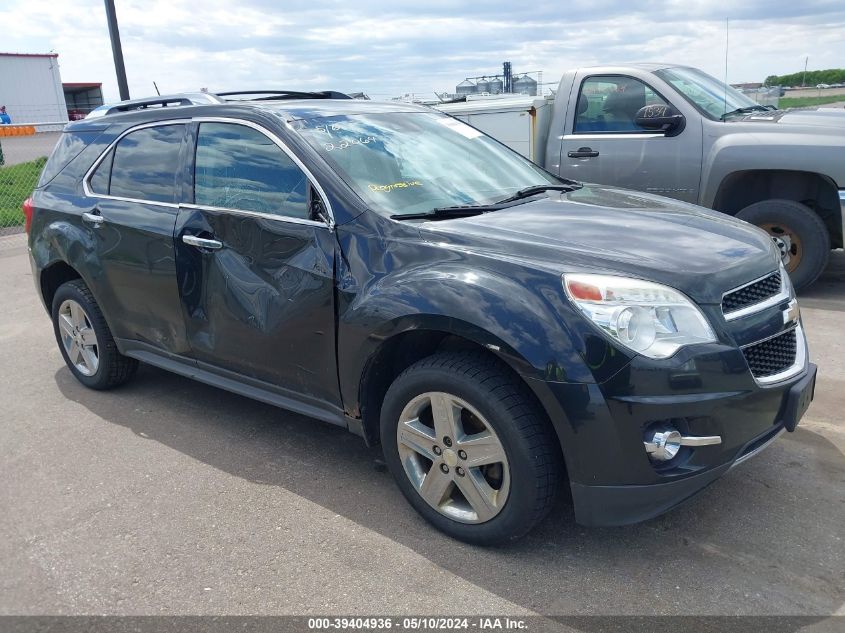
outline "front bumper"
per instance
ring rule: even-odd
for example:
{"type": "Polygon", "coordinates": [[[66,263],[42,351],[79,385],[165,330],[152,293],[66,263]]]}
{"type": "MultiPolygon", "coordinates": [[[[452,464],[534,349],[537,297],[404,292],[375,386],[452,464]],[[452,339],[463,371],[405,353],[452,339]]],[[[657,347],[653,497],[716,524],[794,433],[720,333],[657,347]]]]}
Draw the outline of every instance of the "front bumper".
{"type": "Polygon", "coordinates": [[[811,398],[817,370],[816,365],[810,364],[802,377],[792,383],[784,395],[782,405],[770,428],[745,443],[732,460],[687,477],[672,481],[647,485],[593,486],[570,482],[577,521],[584,525],[607,526],[623,525],[643,521],[663,513],[693,496],[730,470],[763,450],[785,431],[794,431],[803,410],[797,407],[794,396],[805,393],[811,398]]]}
{"type": "Polygon", "coordinates": [[[708,349],[681,353],[670,361],[655,362],[640,358],[603,384],[546,383],[531,385],[554,422],[564,452],[577,521],[583,525],[607,526],[634,523],[657,516],[691,497],[736,465],[760,451],[786,429],[792,431],[812,396],[816,367],[808,362],[800,373],[773,385],[759,385],[751,376],[740,350],[716,344],[708,349]],[[686,435],[701,436],[719,435],[723,441],[718,445],[681,449],[684,453],[664,465],[653,465],[643,447],[643,434],[655,422],[667,422],[686,435]],[[805,401],[796,405],[796,393],[805,393],[805,401]]]}

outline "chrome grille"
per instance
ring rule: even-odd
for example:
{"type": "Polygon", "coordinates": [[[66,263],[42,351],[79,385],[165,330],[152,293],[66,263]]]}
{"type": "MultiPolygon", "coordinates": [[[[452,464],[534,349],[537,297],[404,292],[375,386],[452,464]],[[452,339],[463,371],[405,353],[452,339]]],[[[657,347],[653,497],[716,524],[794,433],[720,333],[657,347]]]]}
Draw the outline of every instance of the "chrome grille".
{"type": "Polygon", "coordinates": [[[796,327],[776,336],[744,348],[743,352],[750,369],[755,378],[763,378],[777,374],[787,370],[795,364],[797,349],[797,336],[796,327]]]}
{"type": "Polygon", "coordinates": [[[722,298],[722,308],[723,314],[727,315],[749,306],[756,304],[776,295],[781,291],[782,285],[781,272],[775,272],[751,284],[750,284],[728,293],[722,298]]]}

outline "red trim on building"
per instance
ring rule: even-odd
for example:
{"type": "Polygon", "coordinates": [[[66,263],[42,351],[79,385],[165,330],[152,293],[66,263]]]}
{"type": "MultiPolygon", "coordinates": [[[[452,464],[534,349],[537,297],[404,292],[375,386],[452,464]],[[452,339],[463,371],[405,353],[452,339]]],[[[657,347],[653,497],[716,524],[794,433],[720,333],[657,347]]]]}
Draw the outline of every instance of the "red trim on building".
{"type": "Polygon", "coordinates": [[[62,84],[63,88],[80,88],[78,89],[87,88],[102,88],[102,83],[75,82],[74,82],[67,82],[62,84]]]}

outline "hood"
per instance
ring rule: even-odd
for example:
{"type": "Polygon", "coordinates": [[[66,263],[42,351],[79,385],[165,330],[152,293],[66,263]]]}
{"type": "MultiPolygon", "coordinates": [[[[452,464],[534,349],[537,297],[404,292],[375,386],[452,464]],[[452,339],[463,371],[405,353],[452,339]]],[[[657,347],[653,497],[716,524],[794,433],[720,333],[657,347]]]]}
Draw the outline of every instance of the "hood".
{"type": "Polygon", "coordinates": [[[551,193],[546,197],[504,209],[472,217],[426,222],[420,228],[422,238],[441,247],[459,249],[500,260],[509,260],[554,272],[601,272],[651,280],[677,288],[700,303],[719,303],[724,292],[775,270],[778,264],[778,254],[769,236],[756,227],[725,215],[692,205],[651,195],[595,185],[585,185],[582,189],[569,193],[551,193]]]}
{"type": "MultiPolygon", "coordinates": [[[[822,107],[790,110],[778,110],[751,114],[747,116],[731,119],[729,123],[774,123],[784,126],[798,126],[816,128],[825,128],[829,131],[845,134],[845,108],[822,107]]],[[[811,130],[815,132],[823,132],[820,130],[811,130]]]]}

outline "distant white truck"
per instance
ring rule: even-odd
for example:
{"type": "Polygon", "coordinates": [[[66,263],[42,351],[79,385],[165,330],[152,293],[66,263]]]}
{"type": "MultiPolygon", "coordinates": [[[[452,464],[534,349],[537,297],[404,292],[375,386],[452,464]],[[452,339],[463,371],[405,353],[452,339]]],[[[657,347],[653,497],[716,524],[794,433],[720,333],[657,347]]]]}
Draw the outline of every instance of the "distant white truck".
{"type": "Polygon", "coordinates": [[[676,198],[742,218],[768,231],[780,246],[795,287],[806,287],[818,277],[827,263],[830,248],[842,248],[845,211],[845,111],[814,109],[784,111],[761,105],[698,69],[654,64],[580,68],[564,74],[554,97],[469,98],[466,102],[443,104],[436,107],[487,133],[557,175],[576,180],[613,185],[676,198]]]}

